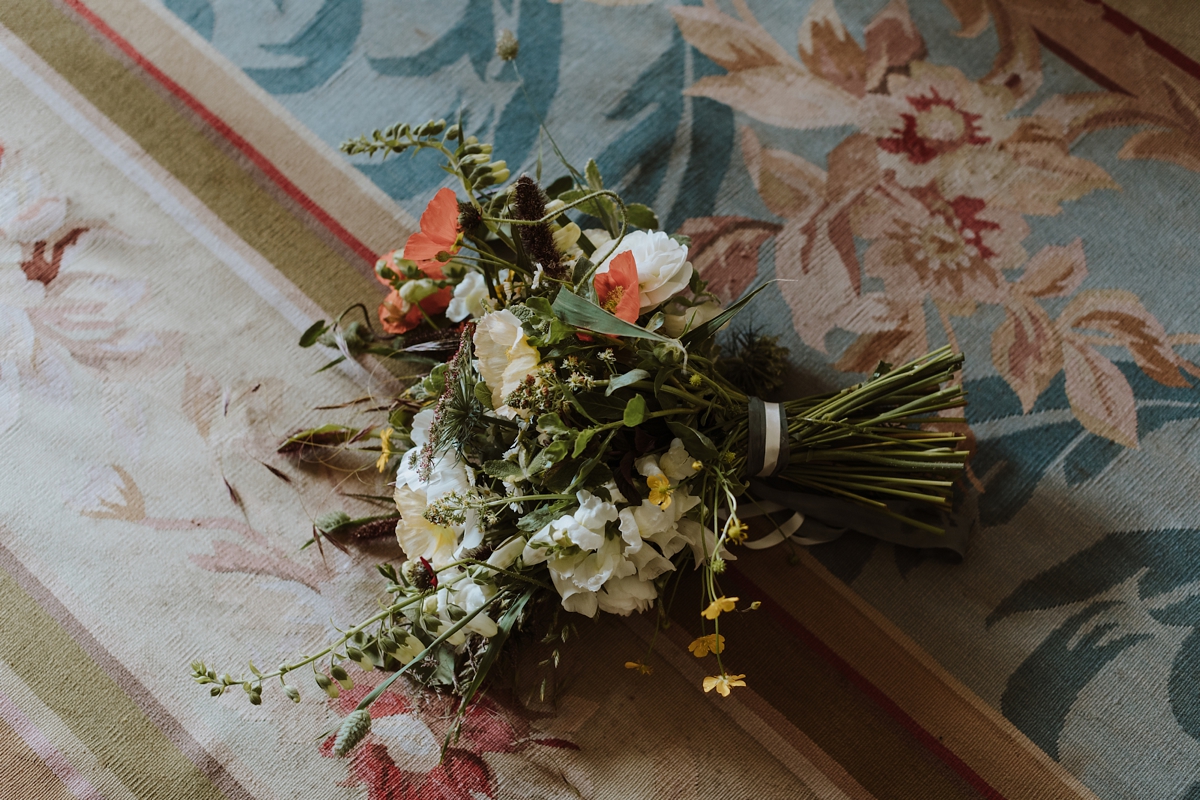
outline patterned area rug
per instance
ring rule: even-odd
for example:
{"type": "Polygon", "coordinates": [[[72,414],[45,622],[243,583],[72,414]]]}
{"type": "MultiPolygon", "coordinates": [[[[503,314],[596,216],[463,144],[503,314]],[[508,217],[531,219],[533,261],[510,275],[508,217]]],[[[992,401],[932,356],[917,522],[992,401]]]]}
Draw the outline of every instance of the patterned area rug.
{"type": "Polygon", "coordinates": [[[1200,798],[1200,367],[1200,9],[1187,0],[725,0],[683,5],[624,0],[8,0],[0,4],[0,685],[0,798],[750,798],[1200,798]],[[449,706],[436,696],[394,691],[376,705],[373,733],[349,760],[330,757],[329,730],[379,679],[367,673],[335,702],[229,699],[212,700],[187,679],[189,661],[265,663],[307,649],[377,601],[373,564],[396,553],[300,549],[316,516],[349,503],[330,471],[301,470],[274,451],[287,431],[327,416],[315,404],[383,392],[392,378],[360,367],[316,372],[326,358],[294,344],[312,320],[381,299],[371,271],[377,254],[400,246],[444,176],[430,160],[355,161],[336,152],[339,141],[390,123],[460,115],[517,170],[557,172],[536,122],[542,117],[573,162],[595,155],[608,183],[658,210],[665,228],[692,236],[692,262],[728,301],[769,280],[752,323],[792,349],[795,392],[853,383],[874,367],[948,342],[965,353],[973,461],[960,513],[974,529],[963,563],[853,535],[791,556],[782,548],[741,555],[730,578],[740,597],[764,603],[731,633],[750,685],[726,699],[701,692],[702,670],[686,648],[698,615],[684,608],[657,642],[648,677],[622,668],[653,636],[653,623],[636,617],[581,625],[548,695],[491,696],[474,708],[459,742],[438,760],[449,706]],[[517,71],[494,56],[495,35],[507,27],[522,41],[517,71]]]}

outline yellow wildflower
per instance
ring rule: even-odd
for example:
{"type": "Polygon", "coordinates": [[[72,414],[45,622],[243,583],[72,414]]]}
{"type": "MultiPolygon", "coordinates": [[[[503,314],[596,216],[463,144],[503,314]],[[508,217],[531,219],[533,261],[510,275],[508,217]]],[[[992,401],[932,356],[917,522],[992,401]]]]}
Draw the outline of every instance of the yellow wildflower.
{"type": "Polygon", "coordinates": [[[696,460],[692,462],[691,467],[693,471],[700,472],[703,468],[703,464],[700,460],[696,460]]]}
{"type": "Polygon", "coordinates": [[[730,598],[722,596],[715,600],[702,612],[702,616],[710,620],[715,620],[723,612],[728,612],[733,611],[739,598],[735,597],[730,598]]]}
{"type": "Polygon", "coordinates": [[[734,675],[727,675],[723,674],[719,676],[705,677],[703,681],[703,688],[706,693],[715,689],[717,693],[724,697],[729,696],[731,688],[736,687],[745,687],[744,674],[734,675]]]}
{"type": "Polygon", "coordinates": [[[669,479],[665,474],[659,473],[647,477],[647,485],[650,490],[648,499],[652,503],[658,506],[660,509],[665,510],[670,507],[672,500],[671,494],[672,490],[669,479]]]}
{"type": "Polygon", "coordinates": [[[651,675],[653,670],[652,666],[646,664],[639,660],[640,661],[630,661],[625,663],[625,668],[635,670],[644,675],[651,675]]]}
{"type": "Polygon", "coordinates": [[[734,544],[741,544],[746,540],[749,530],[748,526],[741,523],[740,520],[733,520],[730,525],[727,532],[727,536],[730,542],[734,544]]]}
{"type": "Polygon", "coordinates": [[[711,652],[718,654],[724,651],[725,641],[724,635],[710,634],[696,639],[687,647],[698,658],[704,657],[711,652]]]}
{"type": "Polygon", "coordinates": [[[388,427],[380,431],[381,452],[376,464],[378,472],[383,472],[386,468],[387,464],[394,452],[391,445],[391,438],[394,433],[394,428],[388,427]]]}

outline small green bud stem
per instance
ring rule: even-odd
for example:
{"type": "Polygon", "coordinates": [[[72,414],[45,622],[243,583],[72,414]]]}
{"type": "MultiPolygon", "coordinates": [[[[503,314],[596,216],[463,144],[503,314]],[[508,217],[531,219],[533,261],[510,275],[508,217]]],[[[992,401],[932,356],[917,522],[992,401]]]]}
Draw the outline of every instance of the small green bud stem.
{"type": "Polygon", "coordinates": [[[467,614],[433,641],[422,651],[410,661],[390,676],[364,697],[357,707],[356,711],[364,711],[389,688],[392,683],[402,675],[413,665],[418,663],[436,648],[467,625],[478,615],[507,595],[500,594],[488,601],[475,610],[467,614]]]}

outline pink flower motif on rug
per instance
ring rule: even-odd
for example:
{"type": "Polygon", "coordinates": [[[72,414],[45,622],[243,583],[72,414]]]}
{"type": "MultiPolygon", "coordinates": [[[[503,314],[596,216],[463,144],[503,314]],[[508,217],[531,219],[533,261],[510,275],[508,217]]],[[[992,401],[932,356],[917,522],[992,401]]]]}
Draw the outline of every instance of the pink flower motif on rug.
{"type": "MultiPolygon", "coordinates": [[[[865,26],[860,46],[829,2],[813,3],[800,29],[798,59],[787,52],[744,6],[735,18],[708,6],[672,9],[683,38],[728,72],[701,78],[685,92],[722,102],[754,121],[797,130],[846,126],[855,128],[828,152],[824,168],[786,150],[765,147],[752,126],[742,128],[742,154],[750,177],[768,211],[783,221],[777,228],[737,225],[742,236],[713,239],[723,247],[696,264],[704,277],[722,278],[730,253],[739,257],[738,269],[753,276],[758,247],[771,239],[780,295],[791,306],[796,334],[812,348],[825,352],[829,334],[840,329],[857,335],[834,364],[840,370],[869,373],[880,360],[900,363],[924,352],[941,337],[958,349],[954,318],[972,317],[981,304],[1002,309],[1003,319],[992,331],[992,364],[1016,394],[1025,413],[1060,374],[1073,415],[1090,432],[1132,448],[1138,444],[1137,407],[1132,389],[1119,367],[1098,348],[1123,347],[1145,374],[1165,386],[1188,386],[1200,369],[1174,350],[1197,336],[1169,333],[1135,294],[1123,290],[1081,287],[1088,273],[1082,239],[1046,246],[1031,256],[1023,243],[1031,231],[1027,217],[1059,215],[1067,204],[1097,190],[1120,188],[1100,164],[1072,154],[1072,146],[1089,131],[1138,119],[1128,97],[1114,93],[1051,96],[1030,114],[1019,111],[1042,83],[1037,39],[1031,29],[1005,27],[995,68],[976,81],[955,67],[928,62],[925,42],[902,2],[890,3],[865,26]],[[1067,300],[1056,319],[1043,304],[1067,300]],[[930,309],[941,324],[930,329],[930,309]]],[[[1179,132],[1136,133],[1121,156],[1163,158],[1195,168],[1179,132]],[[1139,150],[1152,137],[1159,149],[1139,150]],[[1165,155],[1161,146],[1170,143],[1175,155],[1165,155]]],[[[683,229],[700,233],[731,227],[723,217],[688,221],[683,229]]],[[[987,22],[987,12],[964,30],[976,36],[987,22]]]]}
{"type": "MultiPolygon", "coordinates": [[[[495,776],[485,757],[489,754],[514,754],[535,746],[577,751],[578,746],[568,740],[539,735],[526,715],[508,708],[487,697],[476,699],[467,710],[458,738],[450,741],[443,758],[440,751],[456,715],[453,698],[425,692],[409,697],[392,688],[371,705],[372,727],[363,743],[350,754],[348,784],[365,786],[369,800],[389,800],[398,796],[415,800],[474,800],[497,797],[495,776]]],[[[356,684],[331,703],[341,717],[349,714],[382,678],[378,673],[363,673],[356,670],[351,673],[356,684]]],[[[321,753],[332,758],[333,736],[322,742],[321,753]]],[[[556,787],[545,786],[547,793],[556,787]]]]}
{"type": "Polygon", "coordinates": [[[939,155],[956,150],[965,145],[982,145],[990,143],[991,138],[981,135],[979,124],[981,116],[958,108],[955,102],[939,95],[937,89],[933,88],[925,95],[909,96],[905,98],[914,112],[900,114],[904,125],[892,129],[893,136],[878,139],[879,147],[889,153],[906,156],[912,163],[921,164],[927,163],[939,155]]]}

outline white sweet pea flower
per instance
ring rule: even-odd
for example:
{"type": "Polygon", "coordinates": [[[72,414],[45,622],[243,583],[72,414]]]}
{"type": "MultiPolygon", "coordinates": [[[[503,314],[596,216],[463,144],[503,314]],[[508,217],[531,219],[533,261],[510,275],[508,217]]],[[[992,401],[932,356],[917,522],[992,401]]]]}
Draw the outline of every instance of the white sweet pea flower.
{"type": "Polygon", "coordinates": [[[518,411],[505,405],[503,400],[520,386],[534,371],[541,359],[538,351],[529,344],[519,319],[510,310],[505,310],[489,312],[478,321],[473,340],[479,371],[492,393],[493,407],[500,416],[511,419],[519,415],[518,411]]]}
{"type": "Polygon", "coordinates": [[[511,566],[522,553],[526,545],[526,541],[521,536],[514,536],[491,553],[486,563],[500,569],[506,569],[511,566]]]}
{"type": "MultiPolygon", "coordinates": [[[[713,555],[717,539],[715,532],[693,520],[685,518],[679,521],[678,530],[692,548],[695,563],[697,568],[713,555]]],[[[726,561],[737,560],[723,545],[719,554],[726,561]]]]}
{"type": "Polygon", "coordinates": [[[659,458],[658,463],[663,473],[672,481],[678,482],[696,475],[698,470],[693,467],[697,462],[695,458],[686,451],[681,439],[676,438],[672,440],[669,450],[659,458]]]}
{"type": "Polygon", "coordinates": [[[597,593],[611,577],[626,577],[636,574],[636,565],[624,557],[624,542],[620,538],[606,536],[607,523],[619,521],[619,514],[615,505],[585,491],[576,494],[581,506],[572,514],[563,516],[546,526],[529,540],[522,555],[524,562],[531,565],[546,561],[553,582],[565,609],[593,617],[598,608],[597,593]]]}
{"type": "Polygon", "coordinates": [[[693,265],[687,261],[688,248],[672,239],[664,232],[635,231],[626,235],[616,251],[611,241],[606,241],[602,248],[588,232],[588,239],[598,246],[593,260],[601,260],[596,274],[607,273],[613,258],[621,253],[631,252],[636,262],[638,274],[640,307],[642,312],[658,306],[687,288],[693,273],[693,265]]]}
{"type": "MultiPolygon", "coordinates": [[[[464,571],[460,579],[453,585],[447,597],[448,602],[455,604],[470,614],[479,610],[495,595],[496,589],[492,584],[479,585],[468,579],[464,571]]],[[[485,612],[479,612],[462,629],[489,638],[497,633],[498,627],[492,618],[485,612]]]]}
{"type": "Polygon", "coordinates": [[[453,294],[446,311],[447,318],[454,322],[461,322],[469,317],[479,317],[485,314],[490,309],[489,295],[485,279],[482,274],[474,271],[468,271],[463,278],[455,288],[453,294]]]}
{"type": "Polygon", "coordinates": [[[582,490],[577,493],[577,499],[580,505],[574,514],[575,520],[581,525],[593,530],[603,532],[607,522],[615,522],[618,518],[618,512],[616,507],[613,503],[606,501],[586,490],[582,490]]]}
{"type": "Polygon", "coordinates": [[[559,228],[552,233],[553,240],[556,248],[560,253],[569,254],[575,249],[578,240],[581,234],[581,230],[576,223],[571,222],[564,226],[559,228]]]}
{"type": "Polygon", "coordinates": [[[620,524],[623,537],[630,542],[635,535],[645,541],[655,543],[667,559],[684,548],[690,542],[680,532],[678,526],[683,514],[699,503],[699,498],[680,491],[676,499],[669,508],[663,509],[651,502],[645,502],[622,510],[620,524]]]}
{"type": "Polygon", "coordinates": [[[660,465],[658,456],[652,455],[648,455],[639,458],[634,462],[634,466],[643,477],[650,478],[664,475],[664,472],[660,465]]]}
{"type": "Polygon", "coordinates": [[[565,548],[576,547],[584,551],[594,551],[600,549],[605,540],[605,529],[608,522],[618,521],[618,511],[614,505],[584,490],[576,493],[580,506],[574,513],[560,517],[542,528],[526,545],[523,552],[523,557],[526,564],[540,563],[549,557],[551,548],[565,548]]]}
{"type": "MultiPolygon", "coordinates": [[[[672,562],[651,545],[649,540],[643,539],[632,510],[627,508],[621,510],[620,521],[620,530],[625,544],[624,554],[636,567],[638,580],[651,581],[666,572],[674,570],[672,562]]],[[[682,545],[675,550],[681,549],[682,545]]]]}
{"type": "Polygon", "coordinates": [[[562,598],[563,607],[567,610],[594,617],[598,607],[597,594],[610,578],[630,577],[636,573],[636,567],[622,555],[622,540],[607,537],[596,552],[580,552],[573,555],[553,557],[547,562],[554,586],[562,598]]]}
{"type": "Polygon", "coordinates": [[[653,583],[636,576],[622,577],[608,580],[597,596],[598,608],[604,612],[627,616],[636,611],[640,613],[651,608],[658,594],[653,583]]]}

